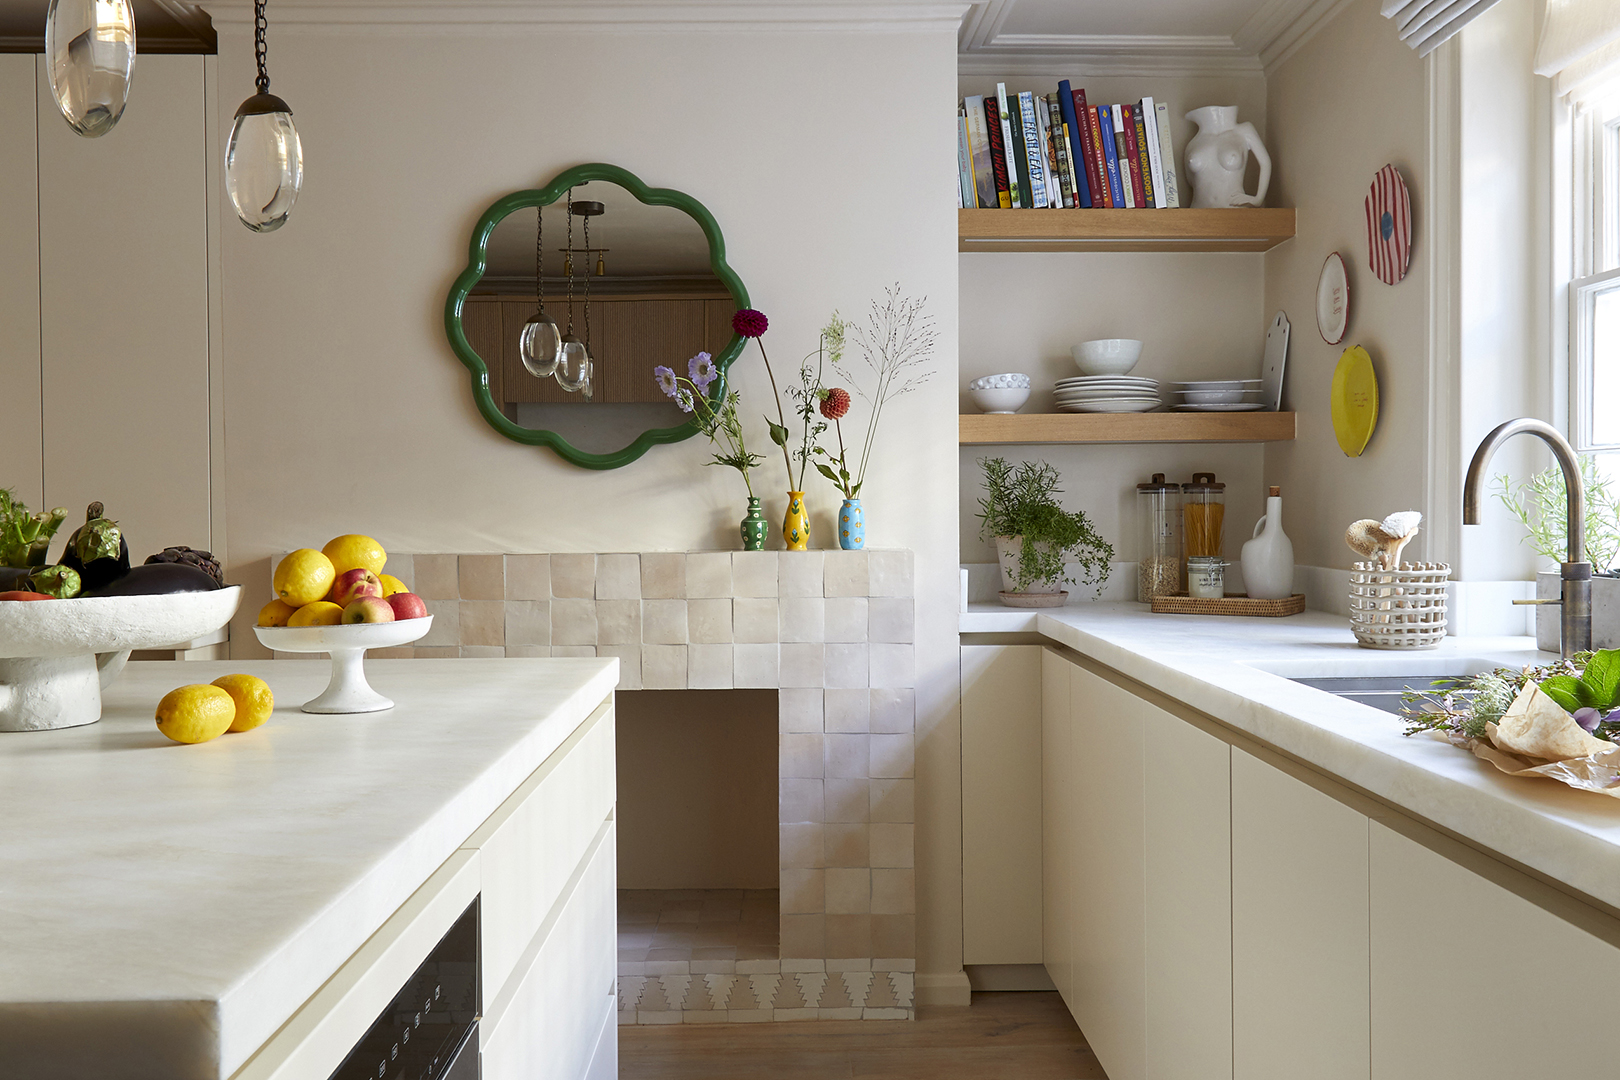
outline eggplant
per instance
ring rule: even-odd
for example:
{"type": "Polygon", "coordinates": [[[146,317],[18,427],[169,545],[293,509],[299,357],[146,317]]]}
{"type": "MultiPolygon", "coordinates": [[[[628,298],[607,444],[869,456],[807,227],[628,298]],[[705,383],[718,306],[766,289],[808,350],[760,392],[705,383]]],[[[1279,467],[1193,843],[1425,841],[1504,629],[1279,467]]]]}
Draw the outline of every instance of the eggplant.
{"type": "Polygon", "coordinates": [[[0,567],[0,592],[23,590],[26,579],[31,571],[27,568],[0,567]]]}
{"type": "Polygon", "coordinates": [[[175,563],[157,563],[134,567],[112,581],[93,589],[87,589],[82,595],[89,597],[152,595],[218,590],[221,586],[206,572],[190,565],[175,563]]]}
{"type": "Polygon", "coordinates": [[[64,565],[52,565],[32,571],[27,578],[26,588],[31,591],[47,595],[57,599],[70,599],[82,594],[82,579],[77,571],[64,565]]]}
{"type": "Polygon", "coordinates": [[[77,571],[86,591],[101,589],[129,572],[131,565],[129,547],[116,523],[105,517],[103,503],[93,502],[87,507],[86,522],[71,534],[60,563],[77,571]]]}

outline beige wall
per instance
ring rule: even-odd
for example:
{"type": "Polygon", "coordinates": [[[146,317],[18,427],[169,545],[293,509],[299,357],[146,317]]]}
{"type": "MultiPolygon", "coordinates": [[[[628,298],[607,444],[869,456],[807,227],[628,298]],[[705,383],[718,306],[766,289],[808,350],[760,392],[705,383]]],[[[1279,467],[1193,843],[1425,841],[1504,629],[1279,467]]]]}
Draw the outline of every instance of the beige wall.
{"type": "MultiPolygon", "coordinates": [[[[230,574],[263,582],[269,554],[361,530],[402,551],[626,551],[735,546],[744,490],[733,475],[701,466],[707,452],[700,440],[658,449],[625,470],[590,473],[495,435],[474,411],[466,373],[447,348],[440,313],[477,218],[494,199],[584,161],[614,161],[652,183],[689,192],[715,213],[732,263],[772,325],[766,343],[779,370],[809,349],[831,308],[854,314],[891,282],[927,299],[941,330],[936,379],[890,407],[864,496],[870,545],[915,549],[917,582],[919,987],[960,970],[960,827],[957,713],[957,387],[954,145],[950,110],[903,106],[953,98],[955,29],[947,24],[902,32],[571,32],[555,26],[444,32],[417,26],[352,32],[296,27],[286,4],[272,43],[273,86],[295,109],[309,175],[289,225],[264,237],[226,222],[222,245],[230,574]]],[[[247,26],[221,26],[220,85],[226,113],[251,85],[247,26]]],[[[765,376],[753,348],[734,369],[751,417],[750,436],[764,447],[765,376]]],[[[782,466],[768,459],[758,480],[771,518],[784,514],[782,466]]],[[[837,494],[818,480],[808,493],[821,537],[831,537],[837,494]]],[[[254,651],[247,610],[232,635],[241,655],[254,651]]]]}
{"type": "Polygon", "coordinates": [[[0,147],[0,209],[0,267],[6,268],[0,292],[0,378],[9,402],[0,426],[0,488],[9,488],[32,509],[40,508],[43,498],[42,436],[39,404],[41,375],[38,249],[36,58],[30,54],[2,54],[0,60],[0,147]]]}
{"type": "MultiPolygon", "coordinates": [[[[1299,413],[1297,441],[1268,445],[1265,452],[1266,483],[1281,485],[1289,502],[1288,528],[1299,564],[1347,568],[1353,557],[1342,538],[1349,521],[1424,507],[1428,422],[1428,308],[1423,262],[1430,242],[1427,95],[1424,61],[1399,41],[1375,0],[1354,0],[1268,77],[1268,141],[1275,163],[1276,204],[1297,207],[1297,236],[1265,257],[1265,308],[1286,310],[1293,326],[1285,404],[1299,413]],[[1386,163],[1396,164],[1411,190],[1415,227],[1412,272],[1395,287],[1380,283],[1368,269],[1363,200],[1375,173],[1386,163]],[[1381,385],[1378,430],[1360,458],[1347,458],[1336,444],[1329,411],[1330,382],[1342,350],[1357,343],[1369,350],[1381,385]],[[1314,298],[1322,261],[1337,249],[1349,270],[1352,308],[1348,335],[1338,346],[1324,343],[1315,325],[1314,298]]],[[[1409,557],[1426,558],[1421,535],[1409,550],[1409,557]]]]}
{"type": "MultiPolygon", "coordinates": [[[[1258,254],[1158,253],[979,253],[960,254],[961,361],[958,388],[961,411],[974,412],[964,388],[974,377],[1004,372],[1030,373],[1036,390],[1024,411],[1051,411],[1054,380],[1078,374],[1069,351],[1076,342],[1098,337],[1132,337],[1144,341],[1143,357],[1133,374],[1166,380],[1258,377],[1269,310],[1263,304],[1264,256],[1258,254]]],[[[980,538],[976,503],[983,493],[977,461],[989,456],[1050,461],[1062,472],[1065,506],[1084,510],[1124,562],[1137,558],[1139,524],[1133,487],[1158,472],[1185,482],[1194,471],[1214,471],[1228,486],[1227,554],[1234,557],[1263,509],[1262,450],[1259,446],[1125,445],[1092,447],[1037,446],[965,447],[960,451],[962,559],[966,562],[994,562],[993,547],[980,538]]],[[[1170,105],[1178,160],[1196,127],[1183,118],[1188,110],[1210,104],[1232,104],[1264,134],[1267,128],[1266,85],[1260,73],[1222,77],[1094,76],[1056,72],[1003,77],[1009,93],[1027,89],[1049,94],[1065,76],[1095,104],[1137,100],[1150,94],[1170,105]]],[[[994,93],[995,77],[965,76],[958,79],[959,95],[994,93]]],[[[1183,204],[1190,203],[1190,189],[1182,182],[1183,204]]],[[[1270,196],[1267,205],[1287,205],[1270,196]]]]}

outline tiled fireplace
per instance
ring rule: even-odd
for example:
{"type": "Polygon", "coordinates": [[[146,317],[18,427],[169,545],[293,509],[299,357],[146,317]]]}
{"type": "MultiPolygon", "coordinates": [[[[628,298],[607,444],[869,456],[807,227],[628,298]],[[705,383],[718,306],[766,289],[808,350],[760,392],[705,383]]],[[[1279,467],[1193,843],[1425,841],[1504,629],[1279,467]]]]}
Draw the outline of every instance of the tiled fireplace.
{"type": "MultiPolygon", "coordinates": [[[[776,688],[779,702],[779,949],[776,956],[706,957],[651,959],[648,951],[620,952],[621,1023],[830,1018],[910,1018],[915,965],[914,796],[915,738],[913,560],[910,551],[821,551],[391,555],[388,569],[424,598],[435,619],[432,633],[414,646],[374,655],[413,657],[614,655],[621,660],[620,690],[776,688]]],[[[694,897],[693,911],[728,901],[694,897]]],[[[739,899],[739,921],[751,909],[739,899]]]]}

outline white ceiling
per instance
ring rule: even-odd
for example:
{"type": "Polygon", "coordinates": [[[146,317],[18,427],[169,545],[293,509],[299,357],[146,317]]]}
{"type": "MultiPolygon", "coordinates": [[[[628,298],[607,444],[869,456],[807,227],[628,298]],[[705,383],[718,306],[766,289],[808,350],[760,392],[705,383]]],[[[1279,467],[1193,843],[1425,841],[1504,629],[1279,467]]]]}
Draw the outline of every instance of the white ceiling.
{"type": "Polygon", "coordinates": [[[959,68],[964,74],[1047,73],[1056,63],[1082,74],[1130,74],[1166,71],[1190,75],[1258,71],[1281,60],[1318,24],[1349,0],[977,0],[963,19],[959,45],[959,68]]]}

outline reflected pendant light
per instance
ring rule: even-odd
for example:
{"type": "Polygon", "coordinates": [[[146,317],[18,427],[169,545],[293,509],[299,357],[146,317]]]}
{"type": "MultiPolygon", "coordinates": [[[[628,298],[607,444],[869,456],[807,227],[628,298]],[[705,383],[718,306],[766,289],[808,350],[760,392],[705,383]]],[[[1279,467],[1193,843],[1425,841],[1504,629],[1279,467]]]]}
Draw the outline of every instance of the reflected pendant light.
{"type": "Polygon", "coordinates": [[[125,108],[136,55],[135,23],[129,0],[52,0],[47,17],[45,45],[50,88],[58,107],[72,129],[81,136],[98,137],[115,127],[125,108]]]}
{"type": "Polygon", "coordinates": [[[543,207],[537,207],[536,276],[537,312],[526,321],[520,334],[519,353],[522,364],[531,375],[542,379],[553,375],[557,371],[561,349],[561,333],[556,323],[546,315],[544,308],[543,263],[543,207]]]}
{"type": "Polygon", "coordinates": [[[269,93],[270,83],[266,67],[266,35],[265,0],[255,0],[256,93],[244,101],[236,112],[226,151],[225,172],[227,192],[243,224],[255,232],[271,232],[284,225],[301,187],[303,172],[301,146],[290,109],[283,100],[269,93]]]}
{"type": "MultiPolygon", "coordinates": [[[[574,333],[573,320],[573,290],[574,276],[571,256],[573,247],[572,230],[575,205],[571,200],[572,189],[569,190],[567,209],[569,257],[565,265],[568,281],[568,330],[561,340],[555,377],[561,388],[570,393],[586,391],[588,397],[592,367],[587,343],[580,340],[574,333]]],[[[589,278],[587,274],[584,318],[587,338],[589,334],[589,278]]],[[[588,234],[588,216],[585,225],[588,234]]]]}

